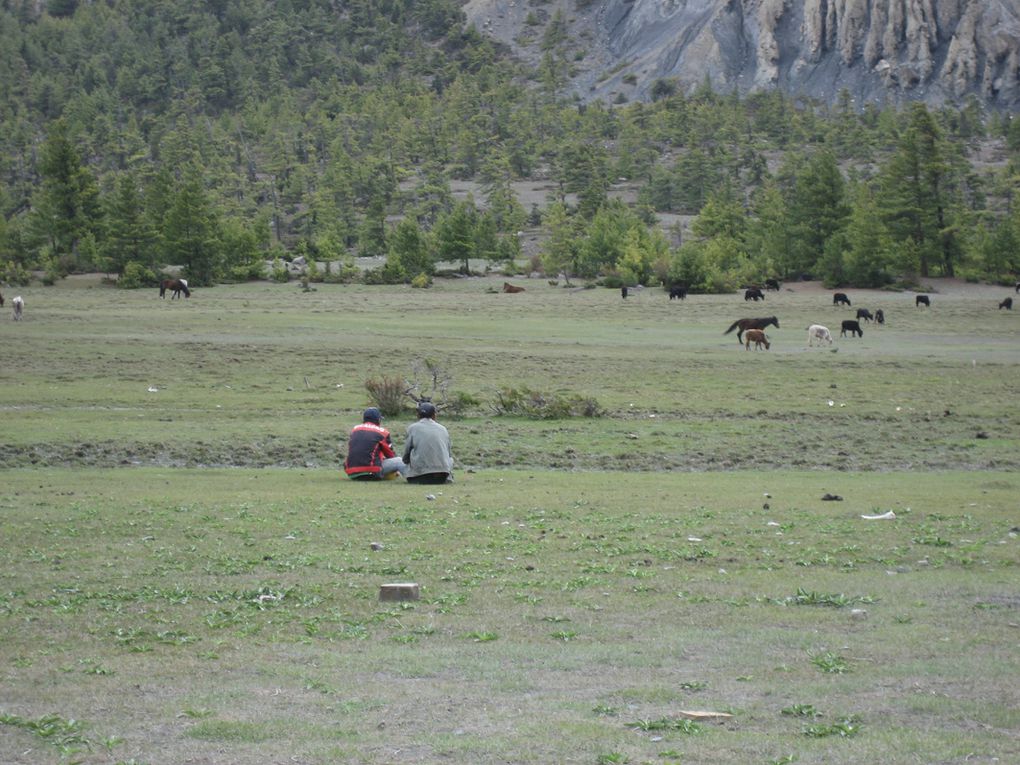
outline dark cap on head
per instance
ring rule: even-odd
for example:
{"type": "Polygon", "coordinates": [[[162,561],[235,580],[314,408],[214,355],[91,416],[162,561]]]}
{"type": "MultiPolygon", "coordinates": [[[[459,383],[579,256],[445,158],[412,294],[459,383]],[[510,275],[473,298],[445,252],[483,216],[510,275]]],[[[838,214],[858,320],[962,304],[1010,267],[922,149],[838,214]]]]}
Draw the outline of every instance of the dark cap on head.
{"type": "Polygon", "coordinates": [[[436,408],[432,403],[425,401],[418,403],[417,412],[419,418],[434,418],[436,414],[436,408]]]}
{"type": "Polygon", "coordinates": [[[375,407],[368,407],[363,414],[363,422],[372,422],[380,425],[382,417],[380,410],[375,407]]]}

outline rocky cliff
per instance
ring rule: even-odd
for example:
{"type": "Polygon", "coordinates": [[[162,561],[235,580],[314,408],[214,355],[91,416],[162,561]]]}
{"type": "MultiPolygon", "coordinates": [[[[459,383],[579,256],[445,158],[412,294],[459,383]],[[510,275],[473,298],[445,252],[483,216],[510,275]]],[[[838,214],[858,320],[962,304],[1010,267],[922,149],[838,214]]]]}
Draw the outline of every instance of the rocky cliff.
{"type": "Polygon", "coordinates": [[[567,22],[571,86],[585,98],[646,99],[657,80],[670,80],[687,92],[709,79],[716,90],[750,90],[775,88],[832,102],[844,88],[858,102],[894,103],[919,99],[935,104],[961,102],[971,93],[993,108],[1020,110],[1020,0],[595,0],[469,0],[465,7],[469,19],[479,30],[507,43],[522,56],[538,61],[544,29],[558,15],[567,22]]]}

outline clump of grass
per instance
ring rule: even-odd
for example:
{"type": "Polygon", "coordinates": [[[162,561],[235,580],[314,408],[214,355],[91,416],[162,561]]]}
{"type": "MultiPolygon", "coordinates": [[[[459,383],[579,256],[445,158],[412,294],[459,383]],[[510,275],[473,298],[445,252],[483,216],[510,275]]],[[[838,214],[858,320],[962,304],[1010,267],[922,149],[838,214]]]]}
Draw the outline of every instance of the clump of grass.
{"type": "Polygon", "coordinates": [[[488,631],[473,631],[466,634],[466,637],[476,642],[490,642],[498,639],[498,635],[496,633],[488,631]]]}
{"type": "Polygon", "coordinates": [[[680,689],[696,692],[704,690],[708,687],[708,683],[705,681],[689,681],[680,683],[680,689]]]}
{"type": "Polygon", "coordinates": [[[24,729],[56,747],[64,754],[71,754],[91,749],[91,741],[84,735],[83,726],[79,721],[73,719],[67,720],[55,714],[47,715],[35,720],[26,719],[16,715],[0,714],[0,724],[24,729]]]}
{"type": "Polygon", "coordinates": [[[857,735],[860,731],[860,723],[857,715],[852,715],[829,724],[821,723],[807,726],[803,731],[804,735],[815,738],[820,738],[832,736],[845,737],[851,737],[857,735]]]}
{"type": "Polygon", "coordinates": [[[643,731],[673,731],[688,735],[694,735],[700,733],[702,729],[700,725],[696,722],[685,718],[663,718],[652,720],[642,719],[628,723],[626,723],[626,727],[643,731]]]}
{"type": "Polygon", "coordinates": [[[845,658],[827,651],[826,653],[812,657],[811,661],[822,671],[826,673],[838,674],[842,674],[850,672],[850,668],[849,664],[845,658]]]}
{"type": "Polygon", "coordinates": [[[794,704],[781,710],[781,714],[791,716],[818,718],[820,714],[812,704],[794,704]]]}
{"type": "Polygon", "coordinates": [[[850,597],[842,593],[821,593],[798,588],[796,595],[786,601],[795,605],[800,605],[830,607],[840,608],[859,603],[873,603],[875,599],[870,596],[864,596],[850,597]]]}

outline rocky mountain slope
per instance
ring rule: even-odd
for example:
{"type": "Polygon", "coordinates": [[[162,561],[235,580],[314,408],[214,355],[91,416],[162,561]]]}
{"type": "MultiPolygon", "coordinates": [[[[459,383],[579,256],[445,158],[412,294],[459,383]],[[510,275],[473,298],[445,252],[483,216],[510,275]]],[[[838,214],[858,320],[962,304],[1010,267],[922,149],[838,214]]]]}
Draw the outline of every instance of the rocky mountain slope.
{"type": "Polygon", "coordinates": [[[857,102],[895,103],[921,99],[933,104],[960,103],[972,94],[994,109],[1017,110],[1020,105],[1020,0],[593,0],[468,0],[464,11],[479,30],[511,46],[522,58],[539,61],[546,27],[558,16],[566,21],[567,38],[556,50],[565,57],[571,87],[584,98],[648,99],[657,80],[673,81],[680,91],[689,91],[709,79],[716,90],[725,91],[735,87],[742,92],[779,87],[788,92],[833,102],[844,87],[857,102]]]}

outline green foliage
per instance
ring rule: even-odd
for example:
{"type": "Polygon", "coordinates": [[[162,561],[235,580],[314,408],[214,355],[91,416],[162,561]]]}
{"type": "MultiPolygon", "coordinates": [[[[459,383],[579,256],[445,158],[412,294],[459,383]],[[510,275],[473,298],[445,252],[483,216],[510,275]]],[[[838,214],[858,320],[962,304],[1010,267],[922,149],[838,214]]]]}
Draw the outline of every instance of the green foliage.
{"type": "MultiPolygon", "coordinates": [[[[377,257],[397,253],[393,266],[368,281],[406,280],[431,271],[436,260],[453,260],[466,272],[473,257],[505,262],[521,254],[515,234],[526,225],[539,226],[545,271],[594,275],[616,270],[624,281],[644,281],[676,258],[649,255],[629,226],[611,235],[594,221],[615,195],[611,184],[624,177],[646,210],[699,216],[696,235],[707,242],[724,239],[703,270],[685,254],[703,289],[722,289],[748,275],[821,276],[828,284],[881,285],[906,273],[953,275],[958,268],[996,280],[1016,270],[1015,171],[974,162],[986,134],[1015,154],[1020,138],[1016,121],[984,112],[973,96],[954,109],[855,107],[846,91],[830,106],[792,99],[778,92],[715,94],[708,79],[689,96],[671,79],[652,82],[649,103],[576,102],[564,89],[571,61],[585,61],[568,36],[570,10],[556,7],[535,39],[544,57],[531,73],[470,27],[457,0],[348,4],[244,0],[228,3],[48,0],[41,8],[22,2],[0,8],[6,108],[0,116],[0,208],[7,232],[0,230],[0,262],[47,271],[47,281],[91,268],[121,274],[130,261],[155,271],[176,264],[197,284],[260,278],[270,245],[293,255],[304,241],[310,260],[343,261],[355,254],[377,257]],[[514,183],[551,179],[551,203],[543,223],[537,206],[524,213],[514,183]],[[454,203],[453,180],[473,183],[483,204],[454,203]],[[420,242],[394,236],[395,219],[418,226],[420,242]],[[733,242],[748,262],[732,266],[733,242]]],[[[658,227],[646,212],[637,216],[646,230],[658,227]]],[[[529,8],[529,24],[548,17],[529,8]]]]}
{"type": "Polygon", "coordinates": [[[155,273],[150,269],[140,263],[133,261],[129,261],[124,267],[123,272],[117,282],[117,287],[125,289],[132,289],[156,286],[159,280],[155,273]]]}
{"type": "Polygon", "coordinates": [[[596,399],[577,394],[557,395],[548,395],[525,387],[520,388],[504,388],[497,391],[491,404],[493,412],[498,415],[509,416],[518,416],[537,419],[564,419],[574,417],[600,417],[603,413],[596,399]]]}

